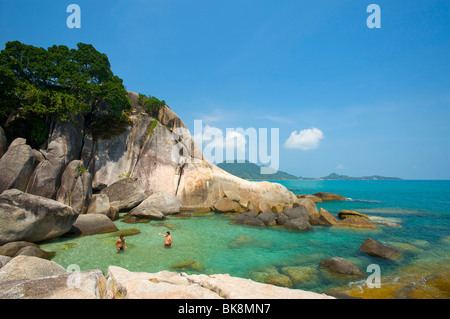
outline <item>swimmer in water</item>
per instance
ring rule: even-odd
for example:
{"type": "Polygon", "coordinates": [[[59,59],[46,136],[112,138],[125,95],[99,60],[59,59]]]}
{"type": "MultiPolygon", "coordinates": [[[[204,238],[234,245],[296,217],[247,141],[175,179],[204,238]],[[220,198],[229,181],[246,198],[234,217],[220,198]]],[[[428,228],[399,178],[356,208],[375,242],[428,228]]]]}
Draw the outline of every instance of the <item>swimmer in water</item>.
{"type": "Polygon", "coordinates": [[[164,237],[166,237],[165,243],[164,246],[166,247],[170,247],[173,241],[172,237],[171,236],[169,231],[167,231],[165,235],[160,233],[157,233],[160,235],[164,237]]]}
{"type": "Polygon", "coordinates": [[[124,248],[127,249],[127,247],[125,243],[125,240],[124,235],[121,235],[119,239],[117,240],[115,245],[118,250],[118,254],[119,253],[122,251],[124,251],[124,248]]]}

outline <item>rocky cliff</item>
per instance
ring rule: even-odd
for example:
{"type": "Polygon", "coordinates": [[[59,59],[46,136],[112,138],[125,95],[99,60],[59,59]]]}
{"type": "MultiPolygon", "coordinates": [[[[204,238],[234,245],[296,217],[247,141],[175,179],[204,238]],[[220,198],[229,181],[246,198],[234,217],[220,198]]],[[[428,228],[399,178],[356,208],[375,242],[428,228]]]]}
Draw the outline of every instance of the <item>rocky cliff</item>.
{"type": "Polygon", "coordinates": [[[0,193],[9,189],[16,189],[29,194],[58,201],[72,208],[77,214],[88,213],[92,195],[101,192],[108,195],[111,205],[121,210],[131,210],[147,197],[158,192],[174,195],[181,203],[181,210],[212,210],[224,212],[254,211],[259,212],[279,212],[292,207],[297,200],[294,194],[280,184],[265,182],[250,182],[229,174],[206,160],[183,121],[167,106],[161,108],[156,118],[151,117],[140,107],[138,94],[129,92],[128,96],[134,106],[129,116],[130,123],[120,135],[94,139],[87,131],[84,118],[81,114],[70,121],[53,121],[48,140],[44,149],[34,150],[20,137],[8,145],[5,140],[3,130],[0,130],[0,193]]]}

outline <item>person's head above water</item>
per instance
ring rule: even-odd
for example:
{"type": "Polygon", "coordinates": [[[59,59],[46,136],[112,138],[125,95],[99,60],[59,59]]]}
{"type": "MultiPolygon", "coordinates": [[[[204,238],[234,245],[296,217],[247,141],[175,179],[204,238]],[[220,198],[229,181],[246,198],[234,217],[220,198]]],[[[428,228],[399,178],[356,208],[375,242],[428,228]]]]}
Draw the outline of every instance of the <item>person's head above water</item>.
{"type": "Polygon", "coordinates": [[[120,239],[123,239],[124,237],[124,235],[120,235],[120,239]]]}
{"type": "Polygon", "coordinates": [[[170,235],[170,231],[167,231],[166,234],[169,235],[170,235]]]}

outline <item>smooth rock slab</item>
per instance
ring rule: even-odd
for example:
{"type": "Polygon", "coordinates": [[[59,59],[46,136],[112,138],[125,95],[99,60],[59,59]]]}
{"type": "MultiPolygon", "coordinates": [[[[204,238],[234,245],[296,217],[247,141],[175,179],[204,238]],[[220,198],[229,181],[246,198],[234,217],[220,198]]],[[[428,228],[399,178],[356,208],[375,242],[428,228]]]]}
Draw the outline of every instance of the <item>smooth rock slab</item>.
{"type": "Polygon", "coordinates": [[[37,242],[58,237],[67,232],[72,226],[78,215],[71,207],[56,201],[23,192],[15,189],[4,191],[0,196],[0,245],[15,241],[20,241],[37,242]]]}
{"type": "Polygon", "coordinates": [[[397,249],[386,245],[384,245],[370,238],[367,238],[362,244],[359,249],[360,251],[370,255],[387,259],[397,259],[397,258],[401,257],[402,253],[397,249]]]}
{"type": "Polygon", "coordinates": [[[88,214],[84,215],[80,215],[70,230],[65,234],[68,236],[83,236],[104,233],[113,232],[118,230],[117,226],[112,222],[110,218],[105,215],[101,214],[88,214]]]}

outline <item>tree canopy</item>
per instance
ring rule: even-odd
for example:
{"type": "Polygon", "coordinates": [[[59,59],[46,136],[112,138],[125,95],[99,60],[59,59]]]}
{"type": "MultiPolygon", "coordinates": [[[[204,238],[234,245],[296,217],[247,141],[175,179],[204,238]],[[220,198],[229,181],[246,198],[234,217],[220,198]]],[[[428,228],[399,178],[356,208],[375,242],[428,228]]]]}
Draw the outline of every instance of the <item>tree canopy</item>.
{"type": "Polygon", "coordinates": [[[123,118],[125,112],[131,108],[131,103],[121,79],[113,73],[107,56],[97,51],[92,45],[79,43],[76,50],[63,45],[55,45],[46,49],[24,44],[18,41],[7,42],[4,50],[0,51],[0,121],[2,125],[12,117],[43,119],[48,122],[49,117],[56,117],[62,120],[68,120],[72,114],[102,114],[109,117],[118,118],[123,118]],[[96,112],[101,105],[102,112],[96,112]]]}

